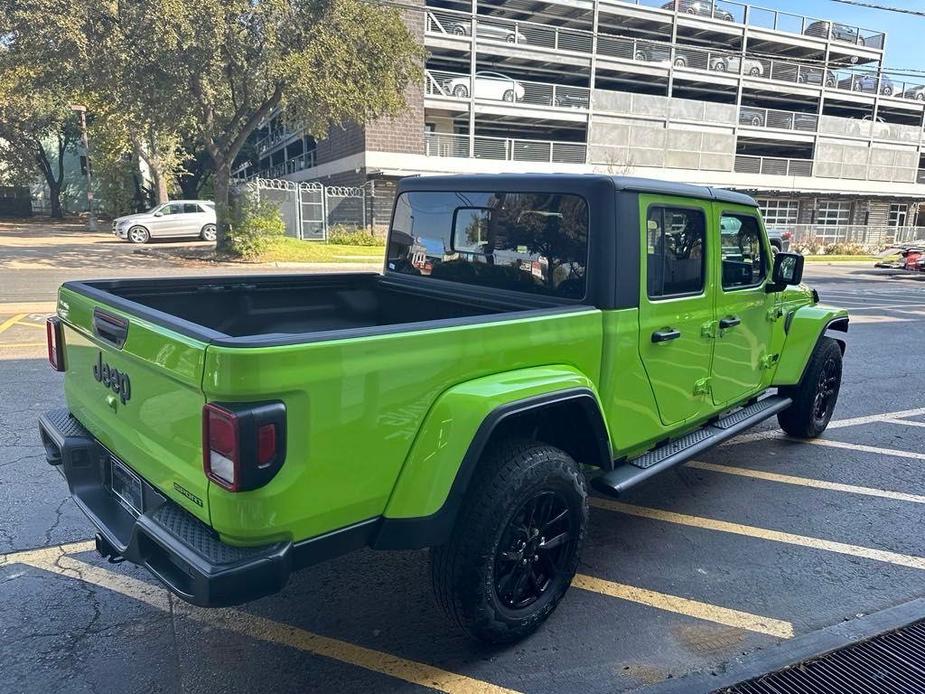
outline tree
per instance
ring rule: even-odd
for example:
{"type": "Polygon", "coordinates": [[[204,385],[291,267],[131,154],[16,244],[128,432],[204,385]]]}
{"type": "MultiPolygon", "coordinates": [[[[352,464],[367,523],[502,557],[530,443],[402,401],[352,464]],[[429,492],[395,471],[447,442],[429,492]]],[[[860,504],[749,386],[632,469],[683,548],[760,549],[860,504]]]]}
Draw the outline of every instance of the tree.
{"type": "Polygon", "coordinates": [[[51,216],[60,219],[63,215],[61,200],[62,189],[65,183],[65,155],[78,141],[78,133],[76,120],[67,103],[67,93],[57,91],[57,85],[49,83],[33,72],[12,65],[7,51],[1,51],[0,57],[0,155],[9,176],[21,182],[33,180],[36,173],[41,175],[48,189],[51,216]]]}
{"type": "Polygon", "coordinates": [[[115,104],[133,114],[167,114],[188,140],[200,142],[210,160],[218,223],[218,248],[227,250],[227,232],[230,221],[229,192],[232,166],[250,134],[279,108],[290,122],[321,138],[331,126],[351,121],[362,122],[399,113],[404,106],[403,92],[408,84],[420,78],[423,53],[396,10],[361,0],[136,0],[129,2],[79,0],[83,43],[98,48],[89,59],[104,64],[94,74],[120,86],[108,93],[115,104]]]}

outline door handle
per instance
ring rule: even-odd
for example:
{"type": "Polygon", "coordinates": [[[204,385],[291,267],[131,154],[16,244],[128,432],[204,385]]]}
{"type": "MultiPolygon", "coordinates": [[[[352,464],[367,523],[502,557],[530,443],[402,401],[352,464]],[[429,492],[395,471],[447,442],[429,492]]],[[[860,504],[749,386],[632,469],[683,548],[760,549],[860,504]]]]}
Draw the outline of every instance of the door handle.
{"type": "Polygon", "coordinates": [[[731,316],[724,318],[719,321],[719,329],[729,329],[737,326],[741,323],[741,319],[735,316],[731,316]]]}
{"type": "Polygon", "coordinates": [[[669,328],[668,329],[660,330],[652,333],[651,337],[652,343],[660,343],[678,339],[681,335],[681,331],[669,328]]]}

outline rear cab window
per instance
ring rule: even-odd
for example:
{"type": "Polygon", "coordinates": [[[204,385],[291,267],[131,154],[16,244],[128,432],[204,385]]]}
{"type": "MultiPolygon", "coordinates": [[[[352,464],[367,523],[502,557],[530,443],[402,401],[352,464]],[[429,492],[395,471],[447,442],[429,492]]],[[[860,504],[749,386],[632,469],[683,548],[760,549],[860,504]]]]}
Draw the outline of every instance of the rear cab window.
{"type": "Polygon", "coordinates": [[[582,299],[586,294],[588,254],[588,205],[584,198],[576,194],[508,192],[442,192],[413,191],[402,193],[397,200],[389,236],[387,268],[398,273],[570,299],[582,299]]]}

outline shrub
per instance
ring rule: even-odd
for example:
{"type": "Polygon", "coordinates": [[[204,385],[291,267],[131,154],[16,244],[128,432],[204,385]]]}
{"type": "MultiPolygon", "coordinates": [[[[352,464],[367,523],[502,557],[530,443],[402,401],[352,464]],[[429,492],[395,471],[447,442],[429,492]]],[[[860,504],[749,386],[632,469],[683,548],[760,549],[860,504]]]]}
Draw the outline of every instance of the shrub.
{"type": "Polygon", "coordinates": [[[254,200],[249,198],[243,198],[235,211],[228,234],[231,252],[244,259],[255,259],[265,252],[273,239],[285,235],[285,225],[278,208],[270,202],[254,200]]]}
{"type": "Polygon", "coordinates": [[[360,228],[354,228],[344,225],[335,225],[328,231],[327,243],[331,244],[363,246],[384,246],[384,239],[371,233],[367,230],[360,228]]]}

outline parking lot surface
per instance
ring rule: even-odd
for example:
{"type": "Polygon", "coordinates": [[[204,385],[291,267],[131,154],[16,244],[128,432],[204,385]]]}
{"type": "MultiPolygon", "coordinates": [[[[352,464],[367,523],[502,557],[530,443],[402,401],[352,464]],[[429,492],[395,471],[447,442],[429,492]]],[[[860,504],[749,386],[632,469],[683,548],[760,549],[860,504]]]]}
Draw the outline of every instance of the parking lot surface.
{"type": "Polygon", "coordinates": [[[852,320],[841,395],[832,423],[822,439],[807,443],[787,439],[771,422],[647,483],[619,501],[596,499],[578,578],[555,614],[537,634],[513,647],[491,648],[472,643],[448,625],[432,599],[427,552],[382,553],[362,551],[297,574],[282,593],[235,609],[206,611],[175,600],[145,572],[127,564],[109,565],[91,552],[92,527],[69,499],[61,476],[45,462],[35,427],[40,412],[62,404],[61,379],[45,362],[42,310],[0,314],[0,664],[0,692],[51,690],[150,692],[281,691],[613,692],[643,689],[697,675],[721,673],[782,643],[925,596],[925,533],[920,532],[925,502],[925,386],[920,357],[925,338],[925,283],[854,270],[807,267],[807,277],[826,303],[848,307],[852,320]]]}

